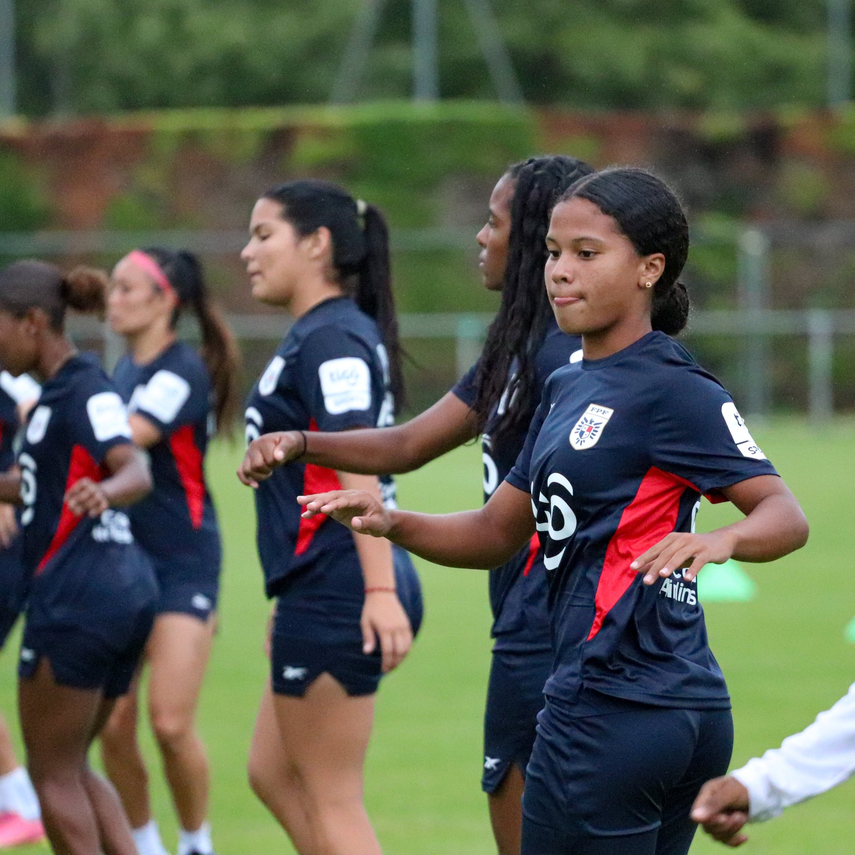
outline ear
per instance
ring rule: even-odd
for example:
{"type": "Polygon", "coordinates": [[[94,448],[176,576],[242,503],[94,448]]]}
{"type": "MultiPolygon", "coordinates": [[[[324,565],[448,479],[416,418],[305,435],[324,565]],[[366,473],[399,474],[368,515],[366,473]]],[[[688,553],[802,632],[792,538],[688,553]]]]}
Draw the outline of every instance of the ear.
{"type": "Polygon", "coordinates": [[[639,287],[643,288],[647,288],[648,284],[655,285],[664,271],[666,262],[664,254],[660,253],[655,253],[641,258],[641,263],[639,267],[639,287]]]}
{"type": "Polygon", "coordinates": [[[47,313],[41,307],[29,307],[22,319],[25,331],[30,335],[34,337],[40,335],[50,328],[50,319],[47,313]]]}
{"type": "Polygon", "coordinates": [[[327,227],[321,226],[315,231],[303,238],[304,245],[309,258],[316,261],[325,261],[331,258],[333,249],[331,232],[327,227]]]}

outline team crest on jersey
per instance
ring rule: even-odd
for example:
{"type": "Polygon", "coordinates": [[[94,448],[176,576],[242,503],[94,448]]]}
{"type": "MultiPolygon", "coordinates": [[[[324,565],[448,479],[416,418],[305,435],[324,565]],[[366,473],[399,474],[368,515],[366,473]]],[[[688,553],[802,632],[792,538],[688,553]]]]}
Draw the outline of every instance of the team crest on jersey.
{"type": "Polygon", "coordinates": [[[570,444],[576,450],[585,450],[594,446],[598,441],[605,427],[613,413],[613,409],[595,404],[590,404],[585,412],[577,422],[570,434],[570,444]]]}

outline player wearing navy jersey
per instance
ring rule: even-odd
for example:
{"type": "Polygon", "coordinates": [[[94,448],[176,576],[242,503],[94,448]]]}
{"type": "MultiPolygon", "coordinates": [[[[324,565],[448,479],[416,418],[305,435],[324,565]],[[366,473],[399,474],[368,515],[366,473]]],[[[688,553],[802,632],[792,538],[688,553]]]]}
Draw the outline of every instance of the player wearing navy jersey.
{"type": "MultiPolygon", "coordinates": [[[[277,598],[270,641],[271,680],[264,692],[250,752],[250,778],[253,789],[285,828],[299,852],[343,855],[379,853],[380,848],[362,803],[364,760],[373,720],[374,699],[381,673],[394,667],[405,657],[421,619],[421,590],[410,557],[383,541],[369,542],[369,548],[340,527],[302,521],[295,497],[316,485],[359,485],[389,504],[395,503],[392,481],[297,463],[283,467],[256,490],[257,540],[268,596],[277,598]]],[[[252,212],[249,242],[242,252],[256,299],[286,308],[296,321],[249,396],[245,419],[250,440],[268,429],[341,430],[391,423],[402,392],[399,348],[389,272],[388,235],[382,215],[373,206],[355,202],[343,189],[323,181],[301,180],[274,186],[258,200],[252,212]]]]}
{"type": "Polygon", "coordinates": [[[732,746],[732,727],[726,683],[709,649],[695,583],[697,572],[708,562],[771,560],[802,546],[808,526],[795,499],[754,443],[727,392],[670,337],[686,324],[689,297],[678,279],[688,252],[688,226],[676,196],[658,179],[644,170],[612,169],[583,178],[565,192],[553,210],[547,241],[546,286],[559,327],[582,336],[584,360],[556,372],[547,382],[524,449],[511,473],[482,510],[441,517],[387,510],[368,496],[355,492],[302,497],[307,519],[326,512],[358,531],[389,538],[436,562],[463,566],[492,566],[538,531],[550,582],[555,661],[524,786],[522,846],[523,855],[675,855],[688,852],[694,830],[688,812],[702,782],[726,770],[732,746]],[[726,497],[746,515],[740,521],[707,534],[694,534],[694,516],[702,494],[726,497]]]}
{"type": "MultiPolygon", "coordinates": [[[[513,165],[497,183],[490,197],[488,221],[478,233],[482,279],[487,290],[502,292],[502,304],[478,362],[453,389],[425,413],[395,428],[342,433],[270,434],[251,444],[247,457],[247,473],[260,479],[291,455],[301,454],[304,461],[366,473],[409,471],[482,433],[485,501],[511,468],[521,448],[545,380],[553,370],[567,364],[580,341],[559,331],[542,285],[546,254],[544,240],[552,205],[563,190],[591,168],[566,156],[542,156],[513,165]]],[[[535,735],[535,718],[543,703],[542,690],[551,666],[550,630],[546,607],[546,581],[538,542],[534,538],[519,554],[490,574],[494,645],[485,719],[482,787],[487,792],[493,830],[500,855],[515,855],[519,850],[523,776],[535,735]]]]}
{"type": "Polygon", "coordinates": [[[55,265],[23,260],[0,271],[0,359],[13,376],[30,371],[44,381],[40,398],[28,418],[17,462],[20,472],[0,477],[0,500],[22,502],[23,564],[29,577],[25,623],[19,661],[19,709],[29,772],[39,796],[45,828],[54,851],[76,855],[133,855],[136,851],[125,814],[112,788],[88,767],[88,749],[112,709],[115,698],[127,691],[152,623],[157,590],[152,568],[133,540],[126,514],[114,509],[142,498],[152,486],[145,457],[134,447],[123,403],[94,357],[78,354],[63,330],[66,309],[104,311],[105,277],[81,267],[65,276],[55,265]]]}
{"type": "MultiPolygon", "coordinates": [[[[0,715],[0,848],[36,842],[45,838],[37,798],[25,768],[18,764],[5,720],[0,715]]],[[[0,648],[24,606],[24,576],[21,555],[22,542],[15,508],[10,504],[0,503],[0,648]]],[[[0,371],[0,472],[7,472],[15,466],[13,444],[19,427],[21,412],[38,397],[39,385],[26,375],[14,379],[7,371],[0,371]]]]}
{"type": "MultiPolygon", "coordinates": [[[[221,558],[219,528],[203,470],[209,429],[231,431],[236,413],[238,358],[232,334],[210,301],[199,261],[191,253],[154,247],[130,252],[114,268],[107,305],[111,329],[125,338],[129,351],[116,366],[113,379],[128,408],[134,442],[148,451],[154,485],[152,493],[128,511],[134,536],[153,563],[160,590],[158,613],[147,648],[149,715],[180,824],[178,855],[209,855],[213,850],[208,820],[209,773],[205,750],[195,727],[195,714],[213,639],[221,558]],[[187,306],[195,312],[202,335],[201,354],[176,338],[176,323],[187,306]]],[[[140,855],[166,855],[149,800],[146,768],[137,740],[137,680],[133,691],[120,700],[102,735],[102,754],[108,775],[117,788],[131,822],[140,855]]]]}

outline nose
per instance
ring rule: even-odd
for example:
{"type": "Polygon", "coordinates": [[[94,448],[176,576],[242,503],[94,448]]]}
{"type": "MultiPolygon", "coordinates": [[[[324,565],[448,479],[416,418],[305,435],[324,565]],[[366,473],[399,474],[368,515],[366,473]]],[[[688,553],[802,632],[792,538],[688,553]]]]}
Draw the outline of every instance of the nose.
{"type": "Polygon", "coordinates": [[[251,256],[251,251],[250,249],[252,241],[250,240],[243,248],[240,253],[240,257],[242,261],[246,264],[249,260],[251,256]]]}
{"type": "Polygon", "coordinates": [[[572,277],[572,272],[570,265],[566,259],[566,255],[563,254],[556,259],[552,260],[550,273],[550,277],[552,281],[557,283],[570,281],[572,277]]]}
{"type": "Polygon", "coordinates": [[[479,245],[482,249],[486,248],[487,244],[488,229],[488,225],[485,224],[480,231],[476,234],[476,240],[479,245]]]}

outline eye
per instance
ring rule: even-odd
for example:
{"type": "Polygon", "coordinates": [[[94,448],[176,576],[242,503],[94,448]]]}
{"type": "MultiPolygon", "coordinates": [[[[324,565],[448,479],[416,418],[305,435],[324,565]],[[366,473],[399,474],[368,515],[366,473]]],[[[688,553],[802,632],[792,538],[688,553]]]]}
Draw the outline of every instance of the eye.
{"type": "Polygon", "coordinates": [[[582,249],[578,251],[578,255],[581,259],[588,260],[593,259],[597,254],[594,250],[588,249],[582,249]]]}
{"type": "Polygon", "coordinates": [[[557,259],[560,255],[560,250],[557,249],[547,248],[547,253],[549,258],[553,259],[557,259]]]}

